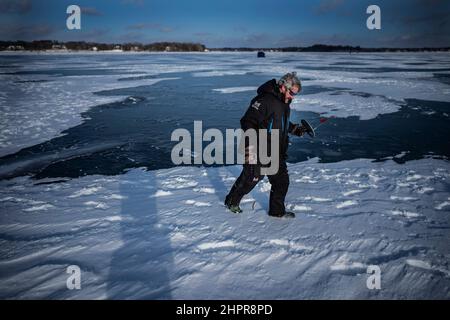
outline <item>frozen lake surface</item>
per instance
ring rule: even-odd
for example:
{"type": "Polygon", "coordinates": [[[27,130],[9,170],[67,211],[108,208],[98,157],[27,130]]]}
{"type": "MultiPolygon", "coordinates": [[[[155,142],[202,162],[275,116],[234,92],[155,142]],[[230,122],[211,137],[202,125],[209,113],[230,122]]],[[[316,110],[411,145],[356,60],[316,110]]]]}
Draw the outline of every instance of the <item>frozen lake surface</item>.
{"type": "Polygon", "coordinates": [[[450,57],[449,53],[347,54],[321,54],[267,53],[266,59],[257,59],[253,53],[137,54],[4,54],[0,55],[0,249],[0,298],[50,298],[73,299],[93,298],[182,299],[423,298],[450,299],[450,143],[450,57]],[[293,70],[299,72],[304,90],[292,103],[294,123],[306,119],[317,124],[320,117],[333,117],[318,130],[316,139],[292,137],[289,153],[290,187],[286,205],[298,215],[292,220],[270,218],[266,215],[270,185],[265,179],[242,202],[242,215],[232,215],[222,205],[223,199],[241,169],[237,166],[213,167],[174,167],[170,160],[170,133],[177,128],[192,129],[194,120],[202,120],[205,128],[236,128],[259,84],[293,70]],[[78,265],[82,273],[82,290],[67,290],[68,265],[78,265]],[[367,268],[372,265],[380,266],[381,290],[369,290],[366,285],[367,268]]]}

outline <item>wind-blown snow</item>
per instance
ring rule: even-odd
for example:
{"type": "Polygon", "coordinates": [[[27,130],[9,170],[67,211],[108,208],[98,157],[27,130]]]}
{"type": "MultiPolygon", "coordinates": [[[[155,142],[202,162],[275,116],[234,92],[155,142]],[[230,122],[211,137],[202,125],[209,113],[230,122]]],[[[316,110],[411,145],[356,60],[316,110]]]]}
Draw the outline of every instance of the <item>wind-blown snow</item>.
{"type": "Polygon", "coordinates": [[[313,159],[307,162],[289,165],[291,182],[286,201],[287,208],[296,212],[296,219],[281,219],[269,217],[266,212],[269,194],[265,188],[257,188],[242,201],[243,214],[231,214],[223,205],[223,199],[240,171],[239,166],[214,168],[180,167],[156,171],[132,170],[118,176],[88,176],[59,183],[43,184],[25,177],[0,181],[1,222],[0,227],[0,298],[102,299],[106,298],[239,299],[380,298],[450,298],[450,209],[449,202],[450,164],[445,160],[421,159],[400,165],[392,161],[378,162],[355,160],[322,165],[313,159]],[[68,265],[78,265],[81,270],[81,290],[68,290],[66,286],[68,265]],[[381,290],[370,290],[366,287],[367,267],[378,265],[381,271],[381,290]],[[367,186],[356,189],[348,181],[367,186]],[[317,181],[313,185],[303,175],[317,181]]]}
{"type": "Polygon", "coordinates": [[[365,120],[374,118],[379,114],[397,112],[400,108],[398,102],[390,101],[383,97],[376,96],[370,97],[363,97],[353,96],[349,93],[346,92],[339,95],[332,95],[325,93],[305,95],[295,99],[292,105],[292,108],[300,111],[313,111],[313,112],[342,117],[359,116],[361,120],[365,120]]]}
{"type": "Polygon", "coordinates": [[[154,194],[153,193],[152,197],[161,197],[168,196],[174,194],[171,191],[159,190],[154,194]]]}
{"type": "Polygon", "coordinates": [[[247,71],[243,70],[217,70],[217,71],[197,72],[193,73],[193,76],[198,77],[209,77],[216,76],[235,75],[243,75],[247,73],[247,71]]]}
{"type": "Polygon", "coordinates": [[[215,91],[226,94],[234,93],[239,92],[251,91],[255,91],[256,93],[257,87],[230,87],[228,88],[223,88],[213,89],[213,91],[215,91]]]}
{"type": "Polygon", "coordinates": [[[358,204],[358,202],[353,200],[348,200],[341,202],[336,205],[336,208],[339,209],[340,209],[356,205],[358,204]]]}

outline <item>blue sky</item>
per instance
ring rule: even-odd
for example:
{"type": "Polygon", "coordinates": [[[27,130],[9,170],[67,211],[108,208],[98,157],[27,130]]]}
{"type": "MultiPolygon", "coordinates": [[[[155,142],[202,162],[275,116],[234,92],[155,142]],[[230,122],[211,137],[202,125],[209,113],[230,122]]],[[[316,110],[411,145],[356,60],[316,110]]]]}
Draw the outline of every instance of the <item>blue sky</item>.
{"type": "Polygon", "coordinates": [[[74,40],[113,43],[136,42],[148,43],[162,41],[200,42],[209,47],[268,47],[307,46],[318,43],[326,44],[359,45],[365,47],[401,47],[450,46],[450,0],[323,0],[315,1],[293,0],[160,0],[100,0],[96,1],[78,0],[0,0],[0,40],[28,40],[47,39],[67,41],[74,40]],[[66,30],[66,7],[73,3],[82,7],[81,30],[66,30]],[[366,26],[366,8],[373,3],[381,8],[381,30],[368,30],[366,26]]]}

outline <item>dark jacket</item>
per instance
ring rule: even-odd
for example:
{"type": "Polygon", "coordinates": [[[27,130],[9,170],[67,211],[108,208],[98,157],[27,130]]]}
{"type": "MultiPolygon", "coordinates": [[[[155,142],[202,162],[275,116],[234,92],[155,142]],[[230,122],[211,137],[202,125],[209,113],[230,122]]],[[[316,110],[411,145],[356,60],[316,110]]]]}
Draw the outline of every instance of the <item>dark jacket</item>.
{"type": "MultiPolygon", "coordinates": [[[[240,121],[241,127],[244,131],[251,128],[256,130],[261,129],[266,129],[268,132],[268,139],[270,139],[270,132],[274,129],[280,129],[280,153],[281,159],[286,159],[289,140],[288,134],[293,130],[293,125],[290,121],[290,103],[285,103],[283,95],[279,90],[276,80],[272,79],[259,87],[257,91],[257,96],[253,98],[248,109],[240,121]]],[[[268,146],[270,149],[270,140],[268,146]]]]}

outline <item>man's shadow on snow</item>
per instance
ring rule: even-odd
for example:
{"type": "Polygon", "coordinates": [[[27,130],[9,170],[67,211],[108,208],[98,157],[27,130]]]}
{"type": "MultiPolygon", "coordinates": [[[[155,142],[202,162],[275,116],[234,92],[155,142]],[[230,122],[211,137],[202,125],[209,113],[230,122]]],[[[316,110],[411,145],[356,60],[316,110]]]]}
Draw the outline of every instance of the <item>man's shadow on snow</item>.
{"type": "Polygon", "coordinates": [[[107,299],[172,299],[170,284],[169,270],[173,268],[173,258],[171,245],[167,229],[161,227],[156,199],[150,196],[157,191],[157,178],[155,172],[149,172],[143,173],[138,169],[121,175],[119,189],[121,200],[119,234],[120,232],[122,244],[113,254],[107,282],[107,299]]]}

